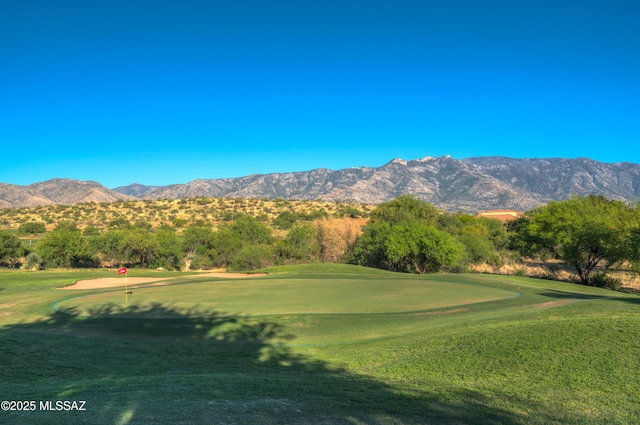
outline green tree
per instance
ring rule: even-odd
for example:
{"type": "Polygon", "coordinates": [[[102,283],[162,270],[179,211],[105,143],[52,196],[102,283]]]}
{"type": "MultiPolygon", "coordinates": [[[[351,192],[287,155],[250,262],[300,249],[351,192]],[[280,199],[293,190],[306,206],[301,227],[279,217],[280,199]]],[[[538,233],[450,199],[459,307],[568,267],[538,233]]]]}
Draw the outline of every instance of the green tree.
{"type": "Polygon", "coordinates": [[[253,217],[246,215],[241,215],[230,224],[227,227],[230,231],[238,236],[242,242],[253,244],[270,244],[274,242],[274,239],[272,235],[272,230],[264,223],[259,221],[253,217]]]}
{"type": "Polygon", "coordinates": [[[346,216],[353,218],[363,217],[365,215],[364,212],[352,206],[346,206],[342,208],[337,212],[337,216],[341,217],[346,216]]]}
{"type": "Polygon", "coordinates": [[[201,226],[192,224],[184,229],[181,241],[181,251],[183,254],[184,269],[188,271],[192,268],[199,268],[203,260],[212,246],[213,232],[210,226],[201,226]]]}
{"type": "Polygon", "coordinates": [[[58,223],[55,229],[56,230],[65,230],[76,231],[80,232],[77,223],[74,221],[66,220],[58,223]]]}
{"type": "Polygon", "coordinates": [[[573,266],[582,284],[589,284],[591,272],[599,265],[610,266],[623,259],[628,255],[627,244],[629,227],[636,222],[634,210],[623,202],[609,200],[601,196],[587,196],[585,197],[574,197],[565,201],[553,201],[532,211],[526,225],[520,224],[521,238],[525,245],[529,246],[533,252],[547,251],[573,266]]]}
{"type": "Polygon", "coordinates": [[[175,232],[171,229],[164,228],[162,229],[158,229],[154,234],[155,243],[158,248],[156,257],[154,263],[154,267],[160,267],[179,270],[180,269],[181,247],[175,232]]]}
{"type": "Polygon", "coordinates": [[[487,262],[495,251],[493,245],[486,235],[479,233],[468,232],[462,231],[458,237],[458,240],[462,243],[467,261],[471,264],[479,264],[487,262]]]}
{"type": "Polygon", "coordinates": [[[294,226],[289,232],[283,241],[278,245],[279,256],[285,260],[306,261],[316,258],[320,252],[320,246],[318,242],[318,232],[311,224],[294,226]]]}
{"type": "Polygon", "coordinates": [[[243,242],[237,234],[233,232],[227,227],[223,227],[219,231],[214,232],[212,246],[207,253],[207,258],[213,267],[227,267],[234,261],[236,256],[245,244],[243,242]]]}
{"type": "Polygon", "coordinates": [[[136,229],[125,233],[125,236],[121,243],[121,250],[127,259],[135,263],[139,262],[142,268],[144,269],[158,253],[159,249],[158,245],[152,234],[144,230],[136,229]]]}
{"type": "Polygon", "coordinates": [[[462,259],[463,247],[449,234],[438,230],[434,227],[418,223],[409,223],[393,226],[385,242],[386,255],[389,260],[400,271],[414,271],[421,274],[429,272],[436,272],[444,268],[452,268],[462,259]]]}
{"type": "Polygon", "coordinates": [[[110,267],[114,267],[119,264],[119,259],[123,259],[124,255],[122,250],[124,237],[128,231],[124,230],[117,230],[111,229],[106,231],[103,235],[96,237],[96,251],[103,260],[108,262],[110,267]]]}
{"type": "Polygon", "coordinates": [[[403,195],[393,200],[380,204],[370,213],[370,224],[375,224],[381,222],[386,222],[391,224],[395,224],[418,221],[427,224],[435,224],[439,215],[439,211],[432,205],[424,201],[422,201],[410,195],[403,195]]]}
{"type": "Polygon", "coordinates": [[[370,213],[369,222],[356,242],[350,255],[349,261],[355,264],[379,268],[398,269],[398,262],[389,257],[387,242],[394,228],[398,226],[427,225],[437,225],[441,214],[434,206],[409,195],[403,195],[396,199],[379,205],[370,213]]]}
{"type": "Polygon", "coordinates": [[[273,226],[277,228],[286,230],[291,229],[298,219],[299,219],[298,215],[289,211],[284,211],[277,216],[272,222],[273,226]]]}
{"type": "Polygon", "coordinates": [[[385,242],[391,230],[391,224],[387,222],[377,222],[366,226],[362,234],[357,240],[350,256],[350,263],[369,267],[384,268],[386,269],[391,267],[386,254],[385,242]]]}
{"type": "Polygon", "coordinates": [[[91,252],[88,244],[79,230],[74,230],[68,227],[63,226],[58,228],[42,237],[36,246],[35,251],[39,253],[46,262],[58,267],[63,267],[67,268],[84,265],[93,265],[93,261],[91,257],[91,252]]]}
{"type": "Polygon", "coordinates": [[[263,244],[258,245],[247,245],[240,249],[230,265],[231,270],[244,271],[254,270],[271,265],[273,262],[273,255],[271,246],[263,244]]]}
{"type": "Polygon", "coordinates": [[[22,246],[20,239],[16,236],[5,232],[0,232],[0,262],[7,264],[10,267],[14,267],[20,262],[20,258],[25,255],[26,251],[22,246]]]}
{"type": "Polygon", "coordinates": [[[633,268],[637,273],[640,272],[640,227],[636,227],[629,230],[629,235],[626,246],[627,257],[631,263],[633,268]]]}
{"type": "Polygon", "coordinates": [[[487,230],[487,237],[492,244],[495,250],[500,251],[507,249],[509,242],[509,232],[504,223],[499,220],[485,217],[479,217],[481,218],[476,218],[477,222],[487,230]]]}
{"type": "Polygon", "coordinates": [[[46,232],[45,224],[41,222],[28,222],[20,225],[18,229],[18,234],[24,235],[35,234],[41,234],[46,232]]]}

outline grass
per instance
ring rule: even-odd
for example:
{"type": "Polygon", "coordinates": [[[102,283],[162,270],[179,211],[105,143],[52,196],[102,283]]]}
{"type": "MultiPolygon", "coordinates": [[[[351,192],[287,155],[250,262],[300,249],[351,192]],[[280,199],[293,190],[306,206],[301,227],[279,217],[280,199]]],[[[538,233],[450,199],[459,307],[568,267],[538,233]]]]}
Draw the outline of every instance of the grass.
{"type": "Polygon", "coordinates": [[[518,277],[479,275],[405,275],[345,265],[310,265],[270,268],[268,276],[234,281],[176,277],[173,285],[135,289],[129,305],[124,305],[121,291],[98,290],[70,292],[51,289],[92,273],[0,273],[0,398],[11,400],[87,400],[85,412],[0,412],[1,423],[190,424],[200,423],[323,424],[631,424],[640,422],[640,358],[640,297],[582,286],[518,277]]]}

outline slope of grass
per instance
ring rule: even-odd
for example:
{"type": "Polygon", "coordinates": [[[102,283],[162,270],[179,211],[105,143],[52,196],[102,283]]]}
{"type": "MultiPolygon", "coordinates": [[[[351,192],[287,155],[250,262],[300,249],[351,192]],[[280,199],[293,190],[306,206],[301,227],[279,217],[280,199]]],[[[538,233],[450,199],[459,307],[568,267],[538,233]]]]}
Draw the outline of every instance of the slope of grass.
{"type": "Polygon", "coordinates": [[[291,266],[272,270],[270,276],[243,281],[200,281],[177,279],[174,286],[137,288],[128,307],[110,291],[80,291],[72,300],[69,293],[51,289],[46,278],[31,288],[0,273],[0,380],[3,400],[86,400],[86,412],[0,411],[1,423],[190,424],[200,423],[315,424],[630,424],[640,422],[639,389],[640,310],[639,297],[592,288],[524,278],[477,275],[408,276],[348,266],[291,266]],[[421,310],[401,308],[416,302],[415,289],[438,290],[447,307],[422,301],[421,310]],[[366,291],[371,310],[348,313],[352,298],[366,291]],[[488,301],[462,302],[475,294],[511,294],[488,301]],[[23,304],[6,307],[20,291],[30,294],[23,304]],[[342,288],[345,297],[326,297],[326,287],[342,288]],[[378,299],[392,287],[398,290],[394,298],[378,299]]]}

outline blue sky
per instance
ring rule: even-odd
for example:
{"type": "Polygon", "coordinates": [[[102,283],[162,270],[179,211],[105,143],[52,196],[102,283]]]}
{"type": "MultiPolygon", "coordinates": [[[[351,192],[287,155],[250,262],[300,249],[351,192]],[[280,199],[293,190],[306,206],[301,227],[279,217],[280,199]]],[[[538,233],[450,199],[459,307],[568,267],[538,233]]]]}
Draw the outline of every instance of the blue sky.
{"type": "Polygon", "coordinates": [[[65,1],[0,0],[0,182],[23,185],[58,177],[97,181],[111,188],[136,182],[148,185],[183,183],[199,178],[222,178],[264,173],[358,166],[379,166],[396,157],[407,159],[434,156],[588,157],[605,162],[640,161],[640,1],[420,0],[319,0],[275,1],[243,0],[65,1]]]}

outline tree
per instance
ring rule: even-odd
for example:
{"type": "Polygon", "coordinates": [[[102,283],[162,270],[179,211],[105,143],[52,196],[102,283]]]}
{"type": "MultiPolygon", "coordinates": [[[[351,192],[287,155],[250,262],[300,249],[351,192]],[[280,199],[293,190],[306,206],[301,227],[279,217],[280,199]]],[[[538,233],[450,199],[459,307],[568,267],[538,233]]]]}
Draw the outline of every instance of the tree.
{"type": "Polygon", "coordinates": [[[197,255],[205,254],[212,246],[213,242],[213,232],[210,226],[198,226],[192,225],[185,228],[183,232],[182,247],[183,251],[188,258],[193,258],[197,255]]]}
{"type": "Polygon", "coordinates": [[[484,227],[487,231],[487,236],[489,240],[497,251],[501,251],[507,248],[509,241],[509,233],[504,223],[496,219],[483,217],[479,217],[481,218],[476,218],[477,222],[484,227]]]}
{"type": "Polygon", "coordinates": [[[375,224],[381,222],[386,222],[392,224],[396,224],[417,221],[428,224],[434,224],[439,216],[439,211],[432,205],[424,201],[422,201],[410,195],[403,195],[393,200],[380,204],[370,213],[370,224],[375,224]]]}
{"type": "Polygon", "coordinates": [[[257,245],[247,245],[240,249],[230,265],[231,270],[244,271],[259,269],[271,265],[273,260],[273,255],[271,246],[263,244],[257,245]]]}
{"type": "Polygon", "coordinates": [[[127,259],[133,262],[139,262],[142,268],[144,269],[154,257],[157,253],[159,249],[158,245],[151,233],[140,229],[125,232],[125,236],[121,243],[121,249],[127,259]]]}
{"type": "Polygon", "coordinates": [[[320,252],[320,247],[318,241],[318,234],[316,229],[311,224],[294,226],[289,232],[283,241],[279,245],[279,253],[280,257],[286,260],[291,260],[302,261],[309,260],[318,256],[320,252]]]}
{"type": "Polygon", "coordinates": [[[115,230],[111,229],[106,231],[103,235],[96,237],[96,250],[102,259],[108,261],[110,267],[114,267],[119,262],[117,261],[125,256],[122,251],[123,247],[123,241],[128,231],[122,230],[115,230]]]}
{"type": "Polygon", "coordinates": [[[479,233],[463,231],[457,238],[461,242],[465,249],[466,256],[468,263],[475,264],[479,264],[487,262],[495,251],[491,242],[486,235],[479,233]]]}
{"type": "Polygon", "coordinates": [[[636,222],[633,209],[621,201],[611,201],[602,196],[574,197],[565,201],[554,201],[531,212],[526,225],[518,224],[523,242],[530,247],[533,252],[547,251],[570,264],[574,267],[582,284],[589,284],[591,272],[599,265],[610,266],[625,258],[628,252],[625,248],[629,227],[636,222]]]}
{"type": "Polygon", "coordinates": [[[237,254],[242,248],[245,245],[238,235],[230,230],[228,227],[224,227],[213,234],[213,238],[212,247],[208,250],[207,255],[208,260],[211,261],[211,265],[215,267],[227,267],[233,262],[237,254]]]}
{"type": "Polygon", "coordinates": [[[64,230],[75,231],[79,231],[78,224],[74,221],[66,220],[58,223],[55,229],[56,230],[64,230]]]}
{"type": "Polygon", "coordinates": [[[462,259],[463,249],[459,242],[452,236],[447,233],[437,230],[435,227],[417,223],[395,225],[391,230],[385,243],[386,255],[389,260],[400,271],[414,271],[421,274],[429,272],[436,272],[444,268],[452,268],[462,259]]]}
{"type": "Polygon", "coordinates": [[[277,228],[286,230],[291,229],[299,218],[298,215],[289,211],[283,211],[272,221],[272,225],[277,228]]]}
{"type": "Polygon", "coordinates": [[[388,260],[386,253],[385,242],[391,230],[391,224],[387,222],[380,222],[378,223],[368,224],[365,228],[363,232],[358,238],[349,257],[349,262],[355,264],[370,267],[383,268],[387,269],[392,267],[388,260]]]}
{"type": "Polygon", "coordinates": [[[180,269],[181,247],[175,232],[173,229],[163,228],[155,231],[154,236],[155,244],[158,246],[156,258],[154,264],[155,267],[161,267],[178,270],[180,269]]]}
{"type": "Polygon", "coordinates": [[[230,224],[227,227],[230,231],[238,236],[241,241],[251,244],[270,244],[274,242],[274,239],[272,235],[272,230],[264,223],[259,221],[253,217],[246,215],[241,215],[230,224]]]}
{"type": "Polygon", "coordinates": [[[91,254],[88,243],[82,236],[81,231],[62,226],[45,235],[38,243],[35,250],[48,262],[55,266],[68,268],[85,264],[92,263],[91,254]]]}
{"type": "MultiPolygon", "coordinates": [[[[433,205],[409,195],[403,195],[393,200],[379,205],[370,213],[370,219],[361,236],[359,236],[353,248],[349,261],[356,264],[366,266],[407,271],[406,264],[400,260],[400,246],[394,246],[394,254],[398,255],[391,259],[388,249],[388,240],[395,228],[399,226],[403,229],[414,226],[437,226],[442,216],[433,205]]],[[[400,243],[399,230],[396,230],[396,242],[400,243]]],[[[449,220],[453,226],[457,226],[456,220],[449,220]]],[[[417,270],[413,266],[411,270],[417,270]]]]}
{"type": "Polygon", "coordinates": [[[40,222],[28,222],[19,226],[18,230],[18,234],[24,235],[35,234],[41,234],[46,232],[45,224],[40,222]]]}
{"type": "Polygon", "coordinates": [[[15,267],[19,262],[21,257],[25,255],[25,251],[20,240],[17,236],[4,232],[0,232],[0,262],[6,263],[10,267],[15,267]]]}

